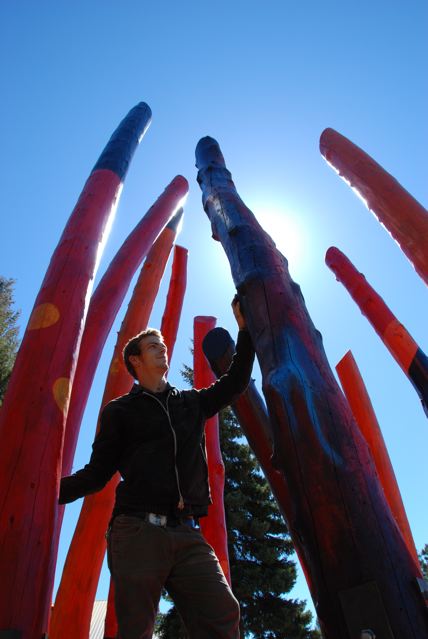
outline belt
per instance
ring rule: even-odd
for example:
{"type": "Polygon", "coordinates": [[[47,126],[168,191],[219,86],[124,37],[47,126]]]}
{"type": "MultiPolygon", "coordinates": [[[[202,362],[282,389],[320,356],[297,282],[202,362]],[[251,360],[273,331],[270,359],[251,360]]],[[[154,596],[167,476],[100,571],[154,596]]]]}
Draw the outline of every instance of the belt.
{"type": "Polygon", "coordinates": [[[199,528],[199,520],[190,515],[181,517],[177,517],[157,514],[155,513],[139,513],[135,516],[141,517],[143,520],[155,525],[163,527],[176,527],[180,525],[186,525],[192,528],[199,528]]]}

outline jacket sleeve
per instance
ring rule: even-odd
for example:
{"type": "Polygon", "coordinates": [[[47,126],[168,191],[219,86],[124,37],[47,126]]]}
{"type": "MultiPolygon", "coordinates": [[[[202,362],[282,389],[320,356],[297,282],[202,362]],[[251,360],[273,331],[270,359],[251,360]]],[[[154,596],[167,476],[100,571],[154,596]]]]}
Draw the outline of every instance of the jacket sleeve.
{"type": "Polygon", "coordinates": [[[238,336],[235,353],[228,371],[209,387],[199,391],[202,409],[207,419],[229,404],[246,389],[249,383],[254,360],[255,353],[249,332],[245,329],[240,329],[238,336]]]}
{"type": "Polygon", "coordinates": [[[117,470],[121,452],[120,421],[120,416],[117,405],[113,401],[104,407],[101,416],[100,428],[92,447],[92,453],[89,463],[82,469],[71,475],[61,479],[59,499],[59,504],[66,504],[84,496],[101,490],[111,478],[117,470]]]}

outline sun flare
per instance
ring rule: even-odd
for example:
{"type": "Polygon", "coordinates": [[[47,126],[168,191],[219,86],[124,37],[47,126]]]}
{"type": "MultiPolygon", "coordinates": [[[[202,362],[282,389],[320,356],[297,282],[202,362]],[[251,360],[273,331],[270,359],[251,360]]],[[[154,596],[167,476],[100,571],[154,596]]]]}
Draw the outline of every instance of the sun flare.
{"type": "Polygon", "coordinates": [[[283,206],[263,203],[254,205],[252,209],[258,221],[263,228],[272,238],[278,249],[287,259],[291,269],[300,268],[304,258],[303,242],[304,232],[295,213],[283,206]]]}

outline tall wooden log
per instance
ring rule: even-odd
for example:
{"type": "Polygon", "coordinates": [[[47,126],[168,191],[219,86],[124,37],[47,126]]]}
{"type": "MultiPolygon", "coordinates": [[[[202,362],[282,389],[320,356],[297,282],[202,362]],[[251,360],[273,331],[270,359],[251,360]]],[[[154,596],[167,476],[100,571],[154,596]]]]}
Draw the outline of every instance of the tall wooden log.
{"type": "Polygon", "coordinates": [[[352,353],[349,350],[336,366],[336,370],[356,421],[369,446],[388,502],[392,512],[416,564],[419,562],[417,552],[393,468],[382,433],[367,390],[360,372],[352,353]]]}
{"type": "Polygon", "coordinates": [[[187,180],[181,176],[176,176],[127,238],[113,259],[91,298],[81,344],[67,418],[64,445],[62,475],[68,475],[71,471],[77,441],[81,422],[92,383],[103,347],[135,272],[143,261],[156,238],[165,225],[173,239],[182,218],[182,208],[171,218],[173,213],[181,199],[187,194],[188,186],[187,180]]]}
{"type": "Polygon", "coordinates": [[[167,344],[169,361],[171,360],[176,340],[187,283],[187,260],[188,250],[182,246],[176,245],[174,248],[174,256],[170,281],[165,307],[161,322],[161,330],[165,343],[167,344]]]}
{"type": "MultiPolygon", "coordinates": [[[[114,505],[115,490],[120,478],[117,473],[103,490],[85,498],[73,538],[68,552],[51,619],[49,639],[84,639],[89,637],[90,621],[102,564],[106,549],[105,535],[114,505]]],[[[109,370],[101,405],[101,409],[111,400],[128,392],[132,385],[132,380],[123,362],[122,351],[127,341],[146,327],[159,288],[160,282],[175,238],[170,229],[165,229],[156,241],[146,258],[125,317],[121,326],[109,370]]]]}
{"type": "MultiPolygon", "coordinates": [[[[187,280],[187,256],[188,252],[186,248],[176,245],[174,248],[174,254],[170,280],[165,308],[163,315],[160,329],[167,347],[169,363],[171,365],[172,357],[180,320],[187,280]]],[[[118,627],[114,603],[114,584],[111,578],[110,583],[108,598],[104,632],[104,639],[114,639],[117,634],[118,627]]]]}
{"type": "MultiPolygon", "coordinates": [[[[187,179],[177,175],[127,238],[113,259],[91,298],[80,347],[66,422],[62,466],[62,475],[65,476],[71,473],[81,423],[89,393],[103,347],[135,271],[146,256],[155,239],[181,199],[186,195],[188,187],[187,179]]],[[[164,233],[169,233],[174,242],[184,209],[180,208],[171,218],[164,229],[164,233]]],[[[53,544],[54,568],[65,507],[59,505],[56,530],[53,544]]],[[[54,574],[52,569],[50,588],[50,594],[53,590],[54,574]]]]}
{"type": "Polygon", "coordinates": [[[326,263],[335,274],[337,279],[343,284],[362,312],[369,321],[392,355],[411,382],[420,398],[425,412],[428,417],[428,358],[406,329],[398,320],[380,296],[367,281],[363,274],[359,272],[348,258],[336,247],[329,247],[325,259],[326,263]]]}
{"type": "Polygon", "coordinates": [[[373,628],[378,636],[389,639],[428,639],[428,623],[424,602],[416,586],[416,580],[420,575],[392,515],[380,485],[369,449],[354,420],[326,359],[320,335],[313,326],[299,288],[290,278],[286,261],[238,195],[217,143],[211,138],[203,138],[196,148],[196,161],[205,210],[211,221],[214,237],[221,242],[229,260],[234,281],[239,292],[247,322],[261,367],[264,392],[273,432],[276,466],[283,471],[293,498],[293,508],[287,511],[288,526],[305,568],[321,627],[326,639],[351,639],[358,637],[363,628],[373,628]]]}
{"type": "Polygon", "coordinates": [[[114,583],[111,577],[110,578],[109,590],[108,594],[106,614],[104,626],[104,634],[103,639],[117,639],[118,631],[118,625],[115,606],[115,590],[114,583]]]}
{"type": "MultiPolygon", "coordinates": [[[[225,471],[220,447],[219,426],[218,416],[216,415],[206,421],[205,430],[206,451],[208,466],[208,473],[212,503],[208,509],[208,516],[201,520],[201,530],[206,540],[213,548],[227,580],[231,585],[231,580],[227,541],[227,534],[224,505],[224,493],[225,471]]],[[[215,327],[216,318],[208,316],[196,316],[194,320],[194,387],[198,389],[210,386],[215,381],[215,377],[209,366],[202,349],[202,343],[207,333],[215,327]]]]}
{"type": "Polygon", "coordinates": [[[39,639],[47,625],[54,536],[64,428],[73,376],[92,283],[98,261],[131,158],[150,121],[151,112],[147,104],[141,103],[132,109],[113,134],[91,173],[54,253],[35,303],[17,358],[0,416],[1,449],[0,458],[0,638],[39,639]]]}
{"type": "Polygon", "coordinates": [[[410,261],[421,278],[428,284],[428,211],[410,194],[403,188],[395,178],[388,173],[364,151],[334,129],[328,128],[322,134],[320,140],[320,151],[329,164],[333,166],[351,187],[357,191],[366,203],[368,207],[391,234],[410,261]]]}

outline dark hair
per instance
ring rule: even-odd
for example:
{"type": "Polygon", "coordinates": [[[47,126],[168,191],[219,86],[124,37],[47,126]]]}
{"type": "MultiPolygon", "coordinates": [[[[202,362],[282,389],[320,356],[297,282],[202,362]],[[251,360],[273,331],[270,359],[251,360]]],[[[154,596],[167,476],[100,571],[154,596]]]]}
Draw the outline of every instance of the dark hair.
{"type": "Polygon", "coordinates": [[[153,335],[163,338],[161,332],[157,329],[152,328],[148,328],[141,332],[129,340],[125,346],[123,350],[123,356],[125,365],[128,371],[134,379],[138,379],[134,368],[130,361],[130,356],[140,355],[140,343],[143,338],[153,335]]]}

